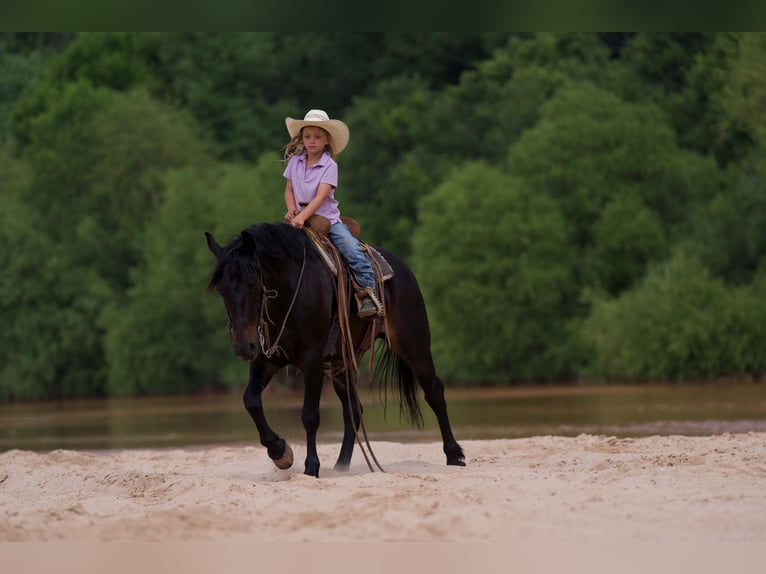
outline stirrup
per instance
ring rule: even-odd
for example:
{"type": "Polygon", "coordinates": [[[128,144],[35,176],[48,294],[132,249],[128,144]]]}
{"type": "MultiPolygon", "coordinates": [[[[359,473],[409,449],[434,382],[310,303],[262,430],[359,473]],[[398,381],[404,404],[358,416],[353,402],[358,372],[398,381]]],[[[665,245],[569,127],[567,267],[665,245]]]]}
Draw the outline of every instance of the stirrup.
{"type": "Polygon", "coordinates": [[[366,318],[374,316],[383,316],[383,306],[375,293],[375,289],[367,287],[355,293],[358,307],[358,316],[361,318],[366,318]]]}

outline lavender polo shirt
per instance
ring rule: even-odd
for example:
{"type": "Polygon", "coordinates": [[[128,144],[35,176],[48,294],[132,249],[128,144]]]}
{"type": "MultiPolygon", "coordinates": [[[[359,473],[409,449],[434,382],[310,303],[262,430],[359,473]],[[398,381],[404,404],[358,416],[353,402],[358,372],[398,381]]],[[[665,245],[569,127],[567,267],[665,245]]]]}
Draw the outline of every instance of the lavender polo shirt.
{"type": "Polygon", "coordinates": [[[307,158],[306,154],[292,155],[283,173],[284,177],[292,182],[295,199],[299,210],[303,209],[299,204],[310,202],[316,195],[319,184],[324,183],[330,184],[332,188],[329,195],[316,212],[330,220],[331,224],[340,221],[340,213],[337,202],[333,196],[338,182],[338,165],[331,157],[328,152],[324,152],[317,164],[306,170],[306,162],[307,158]]]}

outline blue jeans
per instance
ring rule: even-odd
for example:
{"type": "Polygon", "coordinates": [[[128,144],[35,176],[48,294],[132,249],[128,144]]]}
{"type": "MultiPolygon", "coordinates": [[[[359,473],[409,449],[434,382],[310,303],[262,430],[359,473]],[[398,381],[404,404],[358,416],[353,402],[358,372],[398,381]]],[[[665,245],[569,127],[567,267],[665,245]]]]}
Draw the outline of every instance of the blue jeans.
{"type": "Polygon", "coordinates": [[[347,226],[342,222],[337,222],[331,225],[329,232],[329,237],[332,242],[338,249],[346,261],[356,280],[362,287],[370,287],[374,289],[375,285],[375,280],[373,271],[369,261],[363,253],[359,242],[350,232],[347,226]]]}

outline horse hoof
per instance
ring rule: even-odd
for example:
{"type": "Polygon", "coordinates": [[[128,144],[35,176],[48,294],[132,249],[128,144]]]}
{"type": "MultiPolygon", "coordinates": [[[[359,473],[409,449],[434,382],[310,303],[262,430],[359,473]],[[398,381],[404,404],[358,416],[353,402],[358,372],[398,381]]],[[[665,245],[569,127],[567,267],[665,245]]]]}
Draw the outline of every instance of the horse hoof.
{"type": "Polygon", "coordinates": [[[350,463],[343,463],[339,462],[335,464],[334,469],[335,471],[344,472],[348,472],[350,469],[350,463]]]}
{"type": "Polygon", "coordinates": [[[289,444],[285,443],[285,447],[283,455],[277,459],[272,459],[277,468],[284,470],[290,468],[293,463],[293,452],[289,444]]]}
{"type": "Polygon", "coordinates": [[[446,465],[454,466],[465,467],[466,463],[461,459],[456,459],[452,460],[448,460],[446,465]]]}

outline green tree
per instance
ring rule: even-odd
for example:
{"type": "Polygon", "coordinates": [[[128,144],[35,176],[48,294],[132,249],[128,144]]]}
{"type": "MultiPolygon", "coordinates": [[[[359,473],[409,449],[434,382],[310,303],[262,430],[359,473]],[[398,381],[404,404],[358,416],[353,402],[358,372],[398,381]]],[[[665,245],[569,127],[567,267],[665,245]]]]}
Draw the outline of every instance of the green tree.
{"type": "Polygon", "coordinates": [[[336,32],[290,33],[79,33],[52,66],[47,77],[16,111],[14,123],[17,139],[25,146],[30,122],[54,102],[62,88],[72,82],[85,81],[94,86],[124,91],[143,85],[154,97],[174,106],[189,110],[199,124],[218,144],[218,158],[255,161],[260,154],[284,144],[284,116],[302,114],[310,108],[320,107],[339,118],[352,101],[352,96],[367,92],[374,84],[386,78],[420,76],[433,87],[456,81],[462,71],[472,66],[505,40],[505,33],[340,33],[336,32]]]}
{"type": "Polygon", "coordinates": [[[713,155],[721,166],[739,162],[751,146],[751,139],[746,130],[730,124],[727,118],[725,102],[730,83],[730,68],[737,52],[742,33],[716,33],[708,46],[706,41],[702,48],[695,53],[693,65],[686,71],[683,89],[670,95],[658,104],[666,110],[673,123],[680,145],[703,155],[713,155]]]}
{"type": "Polygon", "coordinates": [[[0,196],[17,196],[28,183],[30,175],[27,164],[15,156],[9,147],[0,143],[0,196]]]}
{"type": "Polygon", "coordinates": [[[17,101],[27,89],[43,76],[50,62],[52,56],[69,41],[70,33],[12,33],[2,32],[0,36],[0,69],[4,70],[0,78],[0,141],[7,139],[10,132],[10,118],[13,108],[17,101]]]}
{"type": "Polygon", "coordinates": [[[656,32],[645,32],[634,35],[620,52],[619,57],[623,65],[620,72],[622,84],[622,94],[631,101],[640,100],[661,105],[668,95],[682,92],[685,88],[689,73],[695,66],[698,56],[711,46],[715,41],[716,33],[708,32],[680,33],[656,32]]]}
{"type": "Polygon", "coordinates": [[[540,121],[531,129],[525,132],[509,154],[510,171],[514,176],[523,178],[535,193],[548,195],[556,200],[573,231],[572,240],[581,251],[584,264],[578,273],[578,282],[598,288],[623,289],[637,277],[650,256],[661,258],[668,251],[663,239],[674,241],[688,231],[690,206],[709,200],[716,192],[721,176],[713,162],[678,148],[673,132],[662,113],[656,107],[626,103],[613,94],[585,82],[564,85],[542,109],[540,121]],[[611,265],[610,261],[601,261],[598,256],[606,256],[613,261],[621,252],[624,258],[619,280],[610,279],[603,269],[611,265]],[[647,227],[633,226],[616,231],[629,216],[628,209],[637,208],[647,227]]]}
{"type": "Polygon", "coordinates": [[[420,79],[398,79],[380,83],[375,99],[359,100],[346,119],[352,131],[351,144],[338,159],[340,173],[337,197],[343,214],[360,219],[365,239],[373,243],[379,243],[402,254],[408,253],[416,199],[428,190],[428,186],[435,184],[421,166],[403,160],[412,148],[422,123],[422,115],[431,103],[431,93],[420,79]],[[398,169],[407,174],[406,186],[400,187],[402,179],[392,172],[398,169]]]}
{"type": "Polygon", "coordinates": [[[710,98],[718,111],[717,122],[707,122],[708,127],[716,131],[718,140],[725,143],[730,158],[739,161],[728,164],[725,181],[710,201],[695,206],[693,227],[682,243],[682,250],[701,259],[716,276],[720,276],[730,283],[745,284],[752,280],[761,267],[766,247],[766,111],[762,105],[766,94],[766,82],[762,77],[766,72],[766,33],[742,33],[731,38],[725,48],[730,60],[716,73],[723,78],[723,88],[710,93],[710,98]],[[733,46],[731,40],[737,40],[733,46]]]}
{"type": "Polygon", "coordinates": [[[189,168],[171,173],[167,178],[166,197],[148,228],[142,262],[131,270],[133,284],[123,301],[111,304],[101,320],[106,333],[106,353],[109,370],[108,391],[112,395],[157,394],[177,394],[224,387],[238,387],[248,380],[246,365],[237,361],[228,347],[225,310],[219,296],[205,291],[215,261],[207,247],[203,232],[209,230],[223,244],[242,229],[254,223],[280,220],[284,211],[282,196],[283,182],[278,156],[273,154],[262,157],[255,169],[232,165],[203,170],[189,168]]]}
{"type": "Polygon", "coordinates": [[[678,243],[678,249],[701,260],[713,274],[732,284],[745,284],[753,280],[763,263],[766,250],[766,180],[761,176],[738,169],[730,168],[727,172],[730,176],[728,181],[708,203],[695,206],[693,220],[689,233],[678,243]]]}
{"type": "Polygon", "coordinates": [[[51,115],[51,110],[58,107],[59,99],[69,97],[72,83],[110,90],[125,91],[150,82],[151,74],[147,63],[151,52],[147,36],[134,33],[78,33],[62,52],[52,59],[40,79],[32,84],[15,105],[11,117],[11,123],[15,141],[22,148],[30,144],[39,118],[51,115]]]}
{"type": "Polygon", "coordinates": [[[469,163],[424,198],[419,207],[420,223],[414,234],[412,258],[428,307],[432,326],[435,356],[439,369],[446,377],[475,382],[499,382],[558,378],[566,375],[571,359],[567,356],[566,327],[568,300],[574,296],[570,262],[574,255],[568,237],[568,226],[552,198],[530,192],[524,182],[508,176],[485,164],[469,163]]]}
{"type": "Polygon", "coordinates": [[[105,286],[92,268],[72,269],[69,259],[59,244],[48,236],[39,213],[9,194],[0,194],[0,237],[4,247],[0,254],[0,313],[4,320],[4,327],[0,332],[0,400],[56,398],[99,395],[103,392],[103,363],[100,353],[98,330],[94,328],[93,317],[99,312],[98,303],[104,300],[105,286]]]}
{"type": "Polygon", "coordinates": [[[32,175],[28,184],[17,192],[19,222],[13,225],[28,230],[26,236],[19,230],[19,241],[34,232],[35,240],[25,240],[21,257],[5,266],[7,279],[3,298],[7,320],[14,324],[14,337],[8,342],[6,370],[19,388],[35,389],[34,397],[82,396],[106,393],[106,369],[103,346],[105,327],[98,319],[109,302],[120,299],[131,283],[128,270],[139,262],[144,243],[144,230],[164,198],[163,172],[188,165],[204,166],[207,156],[190,120],[153,101],[142,91],[117,93],[91,87],[89,83],[76,83],[62,90],[62,98],[35,120],[25,152],[32,175]],[[28,351],[30,339],[45,350],[35,353],[28,351]]]}
{"type": "MultiPolygon", "coordinates": [[[[766,41],[763,33],[293,33],[0,33],[0,233],[9,248],[1,258],[0,305],[7,327],[0,337],[0,398],[190,391],[237,384],[242,365],[229,361],[219,300],[192,290],[212,264],[198,225],[224,238],[250,223],[281,217],[283,209],[280,149],[286,141],[284,118],[319,106],[350,124],[352,143],[340,157],[341,177],[338,195],[343,213],[361,220],[363,237],[414,259],[432,311],[435,351],[450,377],[491,382],[573,377],[586,349],[600,346],[594,316],[627,341],[640,340],[622,322],[648,283],[666,286],[655,297],[665,300],[690,277],[701,282],[690,298],[708,305],[720,328],[706,340],[707,321],[687,319],[680,341],[655,372],[634,358],[587,362],[589,375],[688,377],[763,371],[757,352],[764,282],[766,143],[764,112],[766,41]],[[481,321],[466,321],[465,300],[477,308],[481,321]],[[503,223],[502,230],[485,231],[488,212],[503,223]],[[712,353],[692,367],[696,352],[712,353]]],[[[680,321],[667,309],[667,324],[680,321]]]]}
{"type": "Polygon", "coordinates": [[[286,143],[284,117],[301,113],[289,73],[298,63],[288,59],[297,55],[293,48],[281,45],[279,33],[155,33],[156,54],[152,64],[156,86],[154,95],[175,106],[188,110],[211,138],[217,142],[217,156],[222,159],[256,161],[261,154],[269,150],[277,150],[286,143]]]}
{"type": "Polygon", "coordinates": [[[41,75],[47,62],[45,58],[36,52],[29,55],[22,55],[4,52],[0,51],[0,69],[4,70],[0,78],[0,140],[7,139],[10,132],[10,118],[13,107],[20,96],[28,86],[37,76],[41,75]]]}
{"type": "Polygon", "coordinates": [[[758,271],[750,282],[745,285],[734,287],[730,289],[731,296],[729,302],[731,315],[734,317],[729,332],[725,334],[729,359],[732,365],[728,374],[736,376],[749,376],[761,380],[766,374],[766,355],[763,351],[763,342],[766,338],[766,284],[766,266],[762,263],[758,271]]]}
{"type": "Polygon", "coordinates": [[[512,36],[506,45],[494,51],[491,58],[463,71],[456,85],[449,84],[436,91],[426,77],[402,75],[376,83],[365,96],[356,98],[346,117],[352,132],[351,144],[341,157],[342,185],[370,240],[384,245],[404,255],[409,254],[411,231],[416,220],[416,200],[435,187],[464,162],[477,159],[498,164],[504,164],[509,148],[523,132],[537,122],[540,107],[568,77],[607,80],[608,51],[594,34],[539,34],[512,36]]]}
{"type": "Polygon", "coordinates": [[[712,277],[698,260],[678,254],[666,264],[658,266],[633,290],[615,299],[604,299],[595,303],[591,315],[583,322],[581,334],[585,343],[592,351],[590,365],[583,370],[586,375],[613,380],[682,380],[705,379],[743,374],[761,376],[766,368],[762,347],[766,310],[755,294],[763,295],[763,282],[758,288],[728,289],[723,282],[712,277]]]}
{"type": "Polygon", "coordinates": [[[127,286],[126,270],[136,262],[141,248],[142,228],[162,200],[163,189],[162,176],[165,171],[185,165],[194,165],[206,162],[207,153],[193,123],[183,115],[157,103],[141,90],[121,94],[93,88],[88,84],[71,84],[58,103],[36,121],[30,144],[26,151],[34,174],[32,184],[23,198],[44,214],[51,238],[70,246],[74,261],[84,266],[92,266],[119,291],[127,286]]]}
{"type": "Polygon", "coordinates": [[[716,94],[716,104],[724,111],[725,117],[721,123],[721,131],[731,138],[731,134],[741,134],[740,139],[744,137],[753,144],[745,152],[748,166],[758,172],[761,177],[766,177],[766,125],[766,111],[763,104],[766,92],[766,33],[747,33],[739,36],[739,43],[733,52],[730,66],[725,79],[725,89],[716,94]]]}
{"type": "Polygon", "coordinates": [[[592,285],[600,287],[611,293],[618,293],[631,287],[635,281],[643,276],[649,263],[654,260],[661,260],[667,251],[667,241],[661,220],[657,213],[646,206],[640,198],[630,194],[613,197],[603,208],[592,229],[593,247],[586,250],[585,263],[592,274],[589,278],[592,285]]]}

